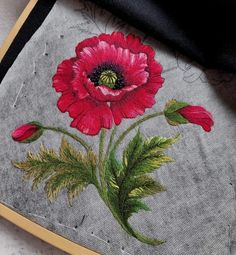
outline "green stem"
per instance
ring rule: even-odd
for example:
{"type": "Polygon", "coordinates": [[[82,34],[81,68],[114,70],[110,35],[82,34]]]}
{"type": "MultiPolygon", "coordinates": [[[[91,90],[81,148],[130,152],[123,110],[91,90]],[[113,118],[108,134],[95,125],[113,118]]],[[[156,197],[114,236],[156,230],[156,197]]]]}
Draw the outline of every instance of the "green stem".
{"type": "Polygon", "coordinates": [[[159,245],[165,243],[165,241],[160,240],[147,237],[141,234],[134,230],[133,229],[130,224],[126,221],[122,220],[121,216],[118,214],[110,202],[106,192],[98,185],[100,184],[96,185],[95,185],[98,191],[100,196],[109,209],[113,216],[120,225],[124,231],[138,240],[144,243],[152,245],[159,245]]]}
{"type": "Polygon", "coordinates": [[[159,245],[165,243],[165,241],[151,238],[145,236],[139,233],[132,228],[128,222],[127,221],[125,225],[129,232],[128,233],[130,234],[138,240],[144,243],[152,245],[159,245]]]}
{"type": "Polygon", "coordinates": [[[135,122],[122,133],[119,137],[114,145],[113,150],[116,150],[117,148],[121,143],[129,132],[131,131],[142,123],[152,118],[163,115],[165,113],[161,112],[156,112],[158,113],[155,113],[147,115],[144,117],[140,119],[135,122]]]}
{"type": "Polygon", "coordinates": [[[92,148],[81,138],[76,135],[69,132],[62,128],[58,128],[46,126],[42,126],[42,127],[44,130],[48,130],[56,132],[61,133],[70,137],[78,142],[84,147],[86,151],[92,150],[92,148]]]}
{"type": "Polygon", "coordinates": [[[106,162],[107,159],[109,155],[110,150],[112,146],[113,141],[117,130],[117,126],[116,125],[112,131],[108,145],[107,149],[105,153],[104,163],[105,162],[106,162]]]}
{"type": "Polygon", "coordinates": [[[101,189],[102,187],[103,192],[105,192],[106,185],[105,180],[105,170],[103,166],[103,153],[105,138],[106,134],[106,130],[102,128],[99,141],[99,172],[101,184],[101,189]]]}

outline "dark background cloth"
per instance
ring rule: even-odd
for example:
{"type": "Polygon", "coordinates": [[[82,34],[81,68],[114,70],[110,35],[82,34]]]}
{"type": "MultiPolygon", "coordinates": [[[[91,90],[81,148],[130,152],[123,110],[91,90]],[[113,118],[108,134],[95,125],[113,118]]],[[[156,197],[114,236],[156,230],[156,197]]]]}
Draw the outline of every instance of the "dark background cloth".
{"type": "MultiPolygon", "coordinates": [[[[103,7],[142,31],[146,34],[154,37],[174,49],[196,61],[206,67],[220,69],[232,72],[236,72],[236,38],[235,34],[236,16],[236,0],[200,0],[184,1],[152,0],[89,0],[103,7]]],[[[0,64],[0,83],[23,47],[42,23],[57,0],[39,0],[33,10],[20,30],[0,64]]]]}
{"type": "Polygon", "coordinates": [[[236,31],[235,27],[236,23],[236,0],[197,0],[179,1],[157,0],[90,0],[108,10],[142,31],[148,35],[152,36],[191,58],[208,68],[215,68],[222,69],[227,71],[236,72],[236,31]]]}

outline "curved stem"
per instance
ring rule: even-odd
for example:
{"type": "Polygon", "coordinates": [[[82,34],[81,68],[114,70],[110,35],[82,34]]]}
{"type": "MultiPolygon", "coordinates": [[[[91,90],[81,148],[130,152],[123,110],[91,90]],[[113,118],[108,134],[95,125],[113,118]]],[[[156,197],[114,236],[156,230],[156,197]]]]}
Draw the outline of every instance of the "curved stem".
{"type": "Polygon", "coordinates": [[[128,222],[127,221],[125,225],[129,232],[127,233],[129,233],[134,237],[140,241],[147,244],[154,245],[159,245],[165,243],[165,241],[151,238],[145,236],[141,234],[134,230],[128,222]]]}
{"type": "Polygon", "coordinates": [[[104,193],[103,189],[98,185],[96,187],[98,191],[100,196],[104,202],[108,207],[113,216],[120,225],[124,231],[138,240],[144,243],[152,245],[159,245],[165,243],[165,241],[160,240],[147,237],[141,234],[134,230],[133,229],[130,224],[126,221],[122,220],[121,216],[119,215],[113,207],[108,198],[107,193],[104,193]]]}
{"type": "Polygon", "coordinates": [[[62,128],[58,128],[46,126],[42,126],[42,127],[44,130],[48,130],[56,132],[61,133],[70,137],[78,142],[84,147],[86,151],[92,150],[92,148],[81,138],[74,134],[73,134],[62,128]]]}
{"type": "Polygon", "coordinates": [[[121,143],[129,132],[131,131],[142,123],[152,118],[163,115],[165,113],[161,112],[156,112],[158,113],[155,113],[147,115],[144,117],[140,119],[135,122],[122,133],[119,137],[114,145],[113,149],[116,150],[117,148],[121,143]]]}
{"type": "Polygon", "coordinates": [[[100,177],[101,185],[102,190],[105,192],[106,183],[105,182],[105,170],[103,166],[103,155],[104,143],[106,134],[106,130],[102,128],[99,141],[99,173],[100,177]]]}

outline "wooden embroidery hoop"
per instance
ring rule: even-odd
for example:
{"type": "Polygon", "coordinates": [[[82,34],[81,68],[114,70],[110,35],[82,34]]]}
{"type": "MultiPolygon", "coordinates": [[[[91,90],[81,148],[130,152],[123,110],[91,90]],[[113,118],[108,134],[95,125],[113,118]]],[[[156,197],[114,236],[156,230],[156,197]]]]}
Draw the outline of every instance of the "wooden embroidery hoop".
{"type": "MultiPolygon", "coordinates": [[[[0,217],[2,217],[16,225],[22,229],[26,231],[40,239],[72,255],[100,255],[95,252],[77,244],[61,236],[54,233],[31,221],[25,217],[4,205],[0,203],[0,217]]],[[[28,4],[22,13],[12,29],[5,40],[0,49],[0,61],[1,61],[9,48],[20,29],[33,9],[38,1],[39,0],[30,0],[28,4]]]]}

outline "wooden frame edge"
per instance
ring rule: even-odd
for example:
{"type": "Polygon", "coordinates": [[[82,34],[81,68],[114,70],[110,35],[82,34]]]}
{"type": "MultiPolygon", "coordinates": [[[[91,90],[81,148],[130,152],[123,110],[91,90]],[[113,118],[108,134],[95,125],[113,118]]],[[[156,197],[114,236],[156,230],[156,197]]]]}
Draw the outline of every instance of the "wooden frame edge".
{"type": "MultiPolygon", "coordinates": [[[[27,232],[57,248],[72,255],[100,255],[93,251],[71,241],[67,239],[44,228],[38,224],[30,220],[18,213],[9,208],[1,203],[0,204],[0,216],[10,222],[19,227],[23,230],[27,232]]],[[[22,26],[33,9],[39,0],[30,0],[8,35],[4,41],[0,48],[0,61],[2,60],[15,38],[22,26]]]]}
{"type": "Polygon", "coordinates": [[[20,214],[3,205],[4,204],[0,204],[0,216],[16,225],[22,229],[33,235],[50,244],[72,255],[99,255],[99,254],[86,248],[75,243],[63,237],[48,230],[26,218],[20,214]]]}
{"type": "Polygon", "coordinates": [[[38,0],[30,0],[29,2],[18,19],[8,35],[4,41],[0,48],[0,61],[1,61],[9,48],[11,44],[15,38],[20,29],[35,6],[37,4],[38,0]]]}

